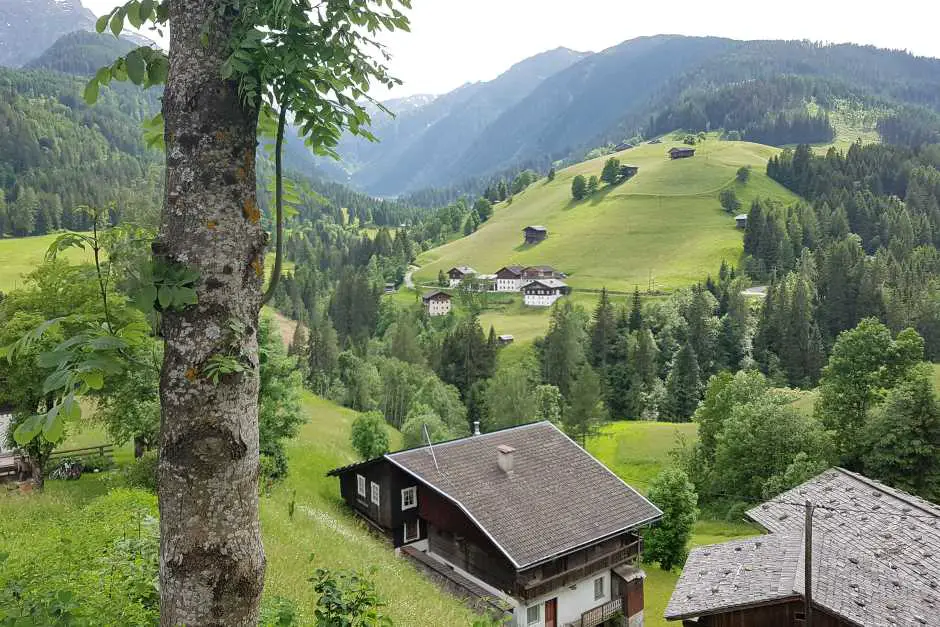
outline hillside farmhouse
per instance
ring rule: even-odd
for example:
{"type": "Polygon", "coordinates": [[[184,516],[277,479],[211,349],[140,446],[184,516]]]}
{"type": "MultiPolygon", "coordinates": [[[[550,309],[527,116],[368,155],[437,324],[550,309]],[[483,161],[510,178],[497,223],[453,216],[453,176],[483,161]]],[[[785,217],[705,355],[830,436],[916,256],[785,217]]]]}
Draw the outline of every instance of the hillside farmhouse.
{"type": "Polygon", "coordinates": [[[632,164],[621,164],[619,171],[619,176],[623,179],[627,179],[631,178],[637,174],[639,170],[639,166],[632,164]]]}
{"type": "Polygon", "coordinates": [[[436,290],[425,294],[422,298],[424,306],[428,314],[432,317],[446,315],[450,313],[452,308],[452,297],[444,291],[436,290]]]}
{"type": "Polygon", "coordinates": [[[664,615],[689,627],[786,627],[805,624],[805,501],[817,506],[812,516],[810,562],[813,627],[876,627],[940,625],[940,507],[842,468],[833,468],[789,491],[748,511],[747,516],[768,530],[768,535],[697,548],[690,554],[664,615]]]}
{"type": "Polygon", "coordinates": [[[533,226],[528,226],[523,229],[524,235],[524,241],[526,245],[532,245],[537,244],[547,239],[548,231],[546,227],[539,225],[535,225],[533,226]]]}
{"type": "Polygon", "coordinates": [[[740,214],[735,216],[736,227],[740,229],[746,229],[747,225],[748,218],[748,214],[740,214]]]}
{"type": "Polygon", "coordinates": [[[676,159],[687,158],[693,157],[695,153],[695,149],[686,147],[673,147],[667,153],[670,158],[674,160],[676,159]]]}
{"type": "Polygon", "coordinates": [[[522,288],[523,294],[523,301],[526,306],[548,307],[564,295],[568,294],[570,290],[566,283],[558,279],[551,278],[549,279],[540,279],[529,282],[522,288]]]}
{"type": "Polygon", "coordinates": [[[499,269],[496,273],[496,291],[501,292],[517,292],[521,290],[523,282],[523,274],[524,268],[519,265],[511,265],[499,269]]]}
{"type": "Polygon", "coordinates": [[[642,625],[644,572],[637,566],[642,547],[641,529],[659,520],[663,513],[550,423],[542,422],[395,453],[330,471],[327,475],[339,477],[342,498],[358,514],[390,539],[400,554],[474,597],[497,599],[511,618],[510,624],[520,627],[595,627],[622,613],[632,626],[642,625]]]}
{"type": "Polygon", "coordinates": [[[456,266],[447,271],[449,282],[449,287],[456,287],[465,279],[475,276],[477,273],[474,269],[468,266],[456,266]]]}
{"type": "Polygon", "coordinates": [[[522,276],[524,280],[546,279],[550,278],[559,279],[567,278],[567,275],[557,270],[551,266],[543,265],[529,267],[524,268],[522,276]]]}

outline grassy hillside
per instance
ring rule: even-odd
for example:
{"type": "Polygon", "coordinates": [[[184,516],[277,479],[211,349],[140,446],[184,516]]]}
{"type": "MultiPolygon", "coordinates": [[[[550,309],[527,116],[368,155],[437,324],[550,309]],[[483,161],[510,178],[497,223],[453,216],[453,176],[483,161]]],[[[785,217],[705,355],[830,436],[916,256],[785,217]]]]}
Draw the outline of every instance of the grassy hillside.
{"type": "MultiPolygon", "coordinates": [[[[52,234],[43,236],[9,239],[0,238],[0,292],[9,291],[23,284],[23,276],[31,271],[42,262],[47,250],[57,235],[52,234]]],[[[74,249],[64,252],[65,258],[75,262],[82,261],[93,261],[90,252],[85,252],[74,249]]]]}
{"type": "Polygon", "coordinates": [[[718,190],[733,185],[745,207],[755,196],[793,200],[793,195],[764,174],[765,163],[776,149],[746,142],[720,142],[712,138],[698,146],[695,158],[671,161],[664,154],[675,142],[640,146],[617,155],[621,160],[641,167],[636,177],[614,188],[603,187],[593,197],[574,203],[569,192],[574,175],[599,175],[606,157],[591,160],[560,171],[553,182],[539,180],[509,203],[498,204],[492,217],[477,233],[426,252],[418,260],[417,282],[434,282],[439,270],[466,263],[481,272],[493,272],[505,264],[551,264],[568,274],[573,288],[601,288],[628,291],[638,284],[645,290],[652,280],[654,289],[668,289],[692,283],[717,270],[722,259],[737,261],[742,251],[742,235],[717,201],[718,190]],[[549,229],[549,239],[535,246],[522,246],[522,229],[529,224],[543,224],[549,229]],[[752,166],[751,181],[744,186],[735,182],[735,172],[740,166],[752,166]]]}

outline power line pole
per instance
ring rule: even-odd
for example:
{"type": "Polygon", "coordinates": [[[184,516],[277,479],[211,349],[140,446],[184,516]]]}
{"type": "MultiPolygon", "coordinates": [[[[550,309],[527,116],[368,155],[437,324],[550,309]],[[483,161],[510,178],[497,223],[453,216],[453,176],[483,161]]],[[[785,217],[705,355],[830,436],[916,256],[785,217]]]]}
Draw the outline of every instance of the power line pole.
{"type": "Polygon", "coordinates": [[[805,504],[805,521],[804,538],[805,542],[804,551],[804,599],[805,605],[804,612],[805,618],[804,627],[812,627],[812,551],[813,547],[812,528],[812,522],[814,507],[810,501],[806,499],[805,504]]]}

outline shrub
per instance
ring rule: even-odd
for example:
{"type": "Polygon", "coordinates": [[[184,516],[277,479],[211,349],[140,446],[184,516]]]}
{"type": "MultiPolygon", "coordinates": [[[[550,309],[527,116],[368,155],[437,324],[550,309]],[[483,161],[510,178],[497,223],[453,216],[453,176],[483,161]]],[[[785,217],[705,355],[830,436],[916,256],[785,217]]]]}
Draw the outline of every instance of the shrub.
{"type": "Polygon", "coordinates": [[[124,472],[125,483],[129,487],[137,488],[148,491],[152,493],[156,493],[157,483],[157,473],[158,457],[156,451],[148,451],[140,458],[126,468],[124,472]]]}
{"type": "Polygon", "coordinates": [[[353,446],[363,459],[371,459],[385,454],[389,449],[389,441],[384,418],[379,412],[370,412],[358,416],[352,424],[351,435],[351,441],[353,446]]]}
{"type": "Polygon", "coordinates": [[[266,597],[263,598],[259,623],[260,627],[293,627],[300,624],[300,617],[296,605],[292,600],[279,596],[266,597]]]}
{"type": "Polygon", "coordinates": [[[85,458],[82,463],[84,472],[103,472],[115,468],[115,464],[112,458],[100,454],[99,454],[85,458]]]}

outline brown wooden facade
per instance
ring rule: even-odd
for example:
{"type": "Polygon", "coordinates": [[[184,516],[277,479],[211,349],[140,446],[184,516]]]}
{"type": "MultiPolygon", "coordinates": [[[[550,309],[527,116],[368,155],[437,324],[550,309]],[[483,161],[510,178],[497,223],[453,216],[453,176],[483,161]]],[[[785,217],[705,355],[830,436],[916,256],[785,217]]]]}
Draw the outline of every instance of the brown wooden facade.
{"type": "MultiPolygon", "coordinates": [[[[805,623],[805,609],[804,602],[801,597],[776,603],[760,605],[699,617],[695,620],[683,620],[683,627],[802,627],[805,623]]],[[[857,627],[855,623],[844,620],[814,605],[812,627],[857,627]]]]}
{"type": "MultiPolygon", "coordinates": [[[[335,471],[340,480],[341,495],[348,505],[390,539],[395,547],[426,539],[429,551],[493,587],[522,600],[531,600],[600,572],[626,564],[636,564],[642,551],[642,540],[636,532],[624,532],[527,568],[518,569],[476,523],[451,500],[384,459],[379,459],[335,471]],[[403,510],[401,490],[416,486],[417,507],[403,510]],[[403,527],[416,521],[420,527],[420,536],[405,541],[403,527]],[[366,482],[365,497],[358,492],[358,476],[362,476],[366,482]],[[379,488],[379,505],[372,502],[372,483],[379,488]]],[[[616,588],[625,596],[633,595],[633,607],[642,608],[642,578],[637,583],[625,582],[616,588]]]]}
{"type": "Polygon", "coordinates": [[[524,232],[525,244],[530,245],[540,243],[546,239],[548,234],[547,229],[543,228],[529,227],[525,227],[524,232]]]}

